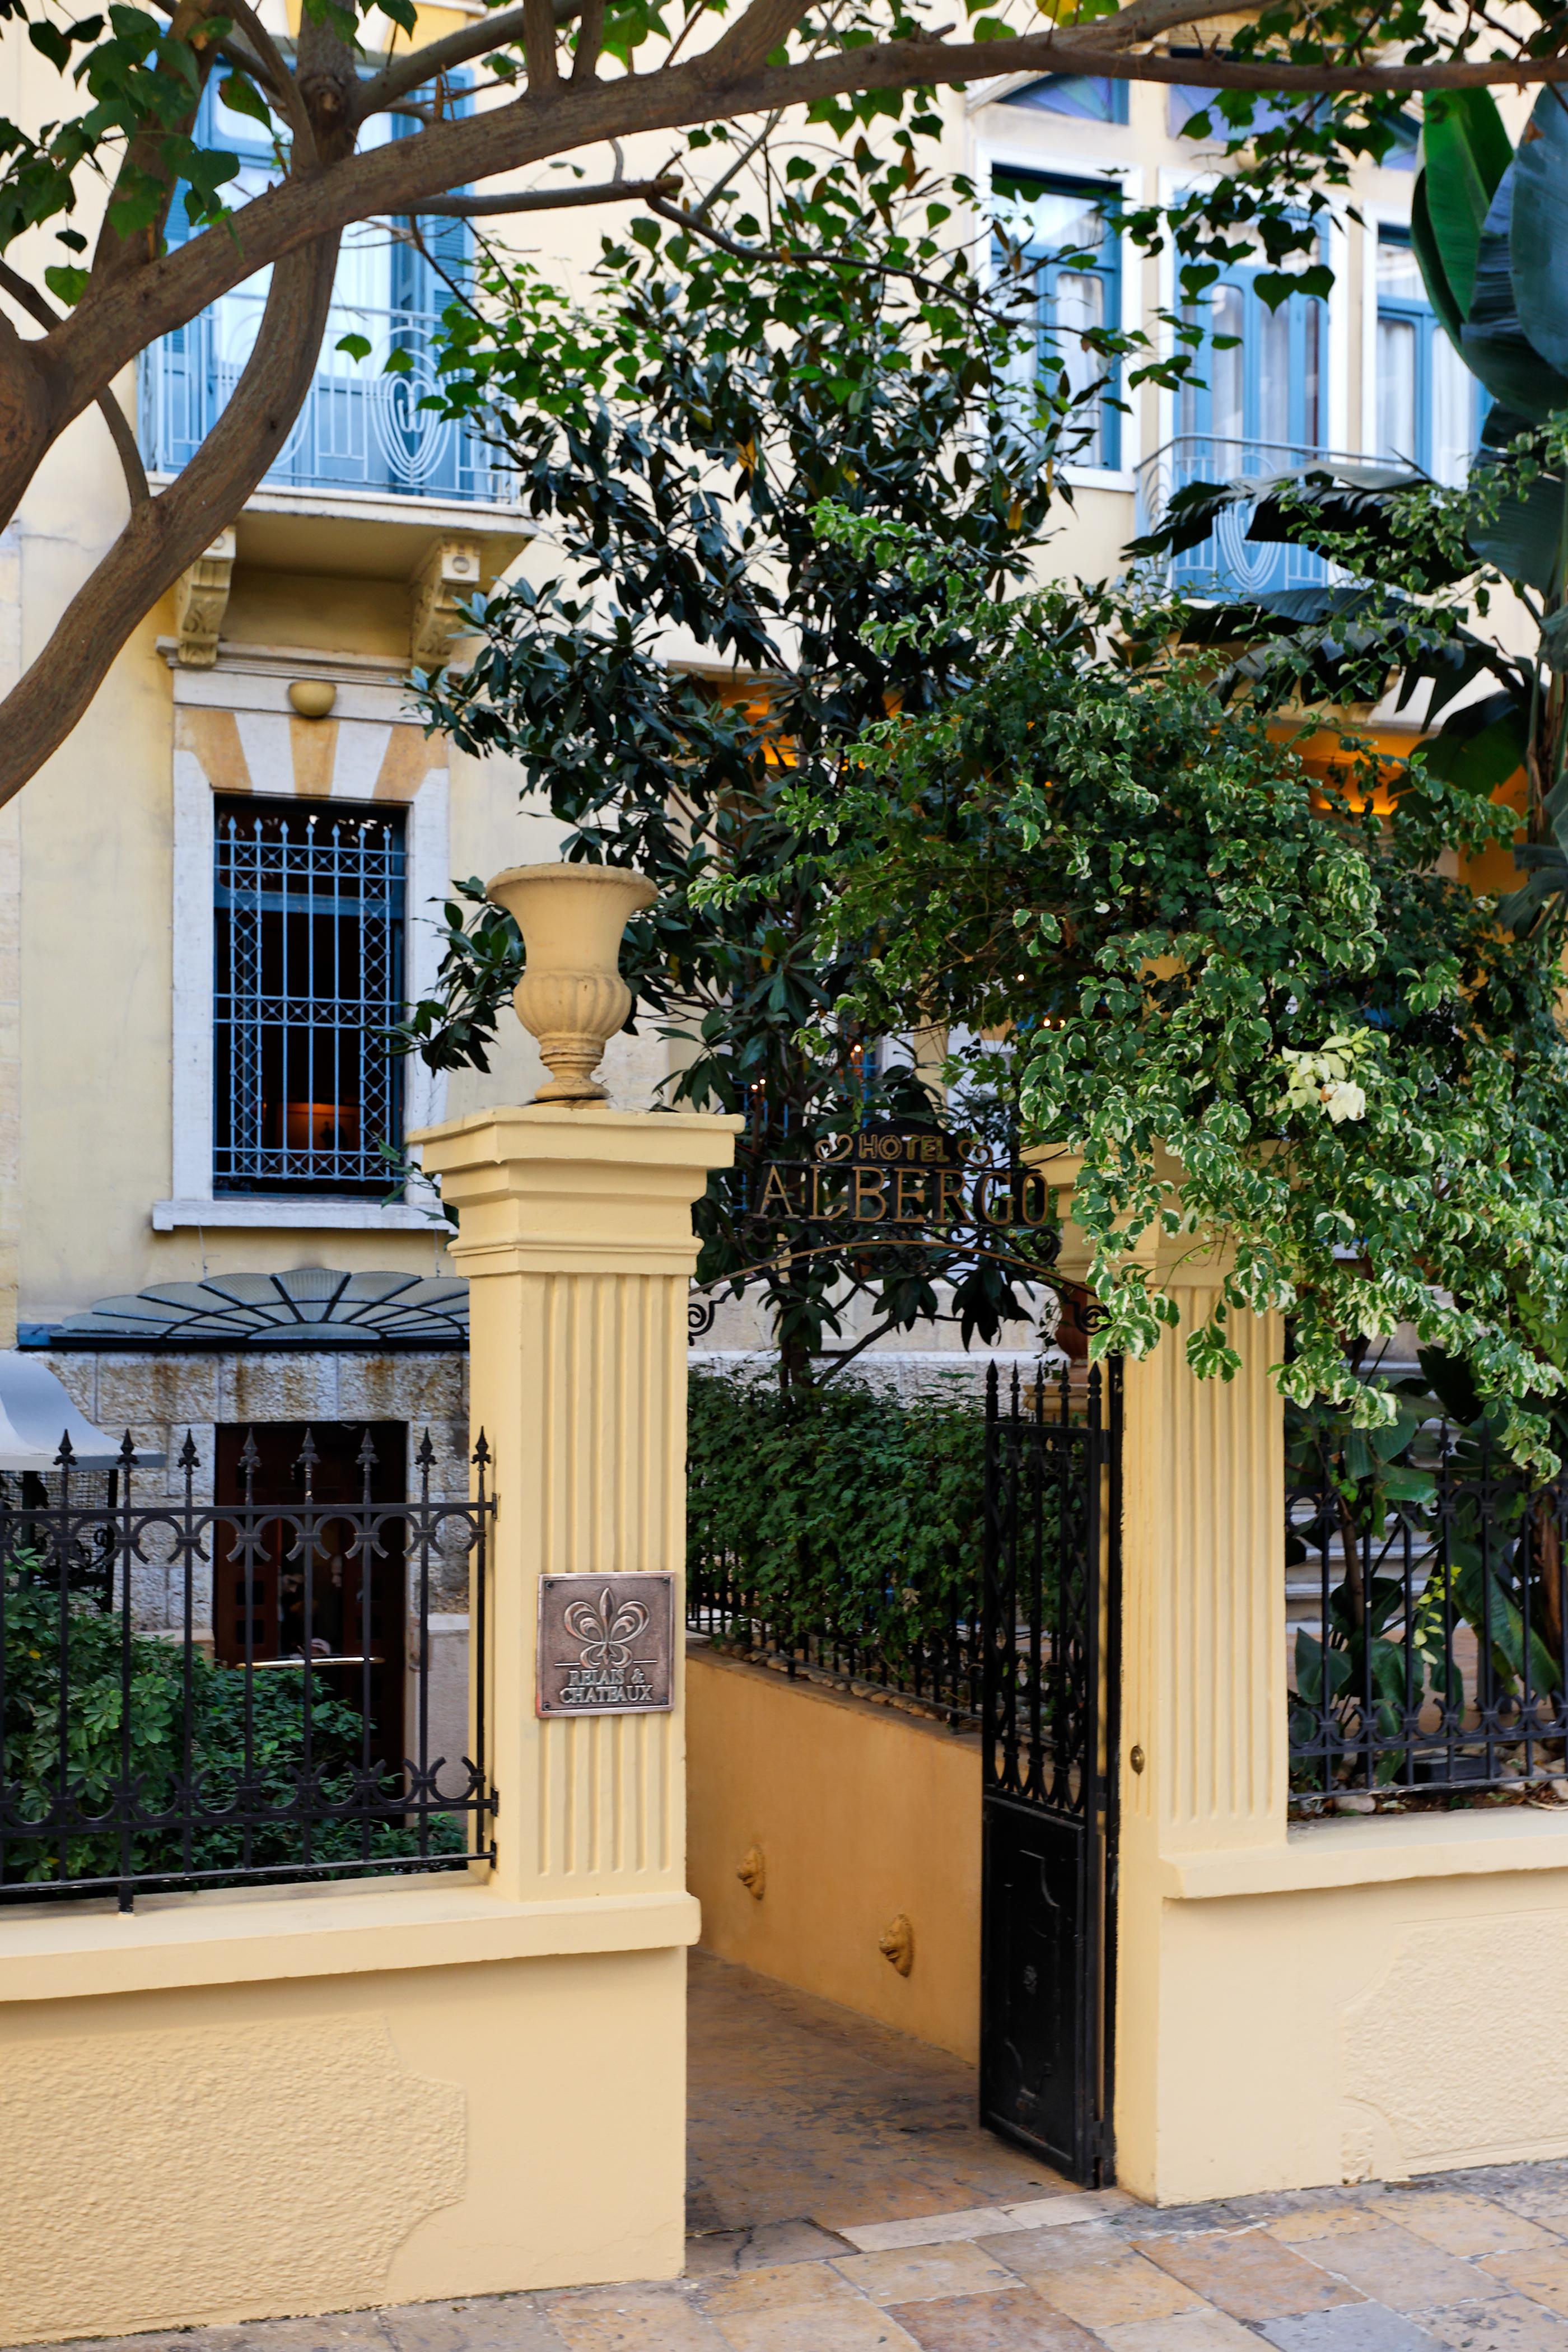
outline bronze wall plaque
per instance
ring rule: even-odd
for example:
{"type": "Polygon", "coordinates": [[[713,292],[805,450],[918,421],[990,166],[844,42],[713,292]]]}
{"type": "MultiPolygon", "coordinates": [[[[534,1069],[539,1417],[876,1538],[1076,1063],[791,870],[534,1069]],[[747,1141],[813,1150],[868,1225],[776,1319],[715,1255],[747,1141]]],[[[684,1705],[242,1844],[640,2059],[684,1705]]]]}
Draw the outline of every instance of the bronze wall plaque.
{"type": "Polygon", "coordinates": [[[673,1706],[674,1576],[669,1572],[547,1574],[540,1579],[536,1709],[542,1717],[623,1714],[669,1710],[673,1706]]]}

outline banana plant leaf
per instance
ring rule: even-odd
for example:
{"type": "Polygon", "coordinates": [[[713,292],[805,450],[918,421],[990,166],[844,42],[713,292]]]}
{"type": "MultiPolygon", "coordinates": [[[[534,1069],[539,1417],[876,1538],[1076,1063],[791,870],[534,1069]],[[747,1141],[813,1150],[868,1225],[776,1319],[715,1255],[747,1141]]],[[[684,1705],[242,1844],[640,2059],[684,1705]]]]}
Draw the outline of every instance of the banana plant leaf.
{"type": "MultiPolygon", "coordinates": [[[[1408,531],[1394,503],[1401,494],[1423,487],[1427,478],[1407,467],[1314,467],[1298,476],[1283,477],[1259,499],[1247,533],[1248,541],[1288,543],[1332,556],[1331,538],[1354,531],[1369,543],[1369,551],[1401,552],[1408,569],[1415,562],[1408,531]]],[[[1419,593],[1434,593],[1464,577],[1470,566],[1441,557],[1435,549],[1422,549],[1419,573],[1409,584],[1419,593]]]]}
{"type": "Polygon", "coordinates": [[[1529,734],[1529,710],[1516,693],[1503,689],[1455,712],[1438,735],[1425,745],[1424,764],[1431,774],[1480,798],[1487,798],[1523,766],[1529,734]]]}
{"type": "Polygon", "coordinates": [[[1558,373],[1531,341],[1521,318],[1513,275],[1511,235],[1514,195],[1520,181],[1517,162],[1505,173],[1489,208],[1479,243],[1473,296],[1461,334],[1460,350],[1468,366],[1492,395],[1533,423],[1540,423],[1568,404],[1568,378],[1558,373]]]}
{"type": "Polygon", "coordinates": [[[1411,226],[1412,247],[1435,313],[1456,348],[1462,348],[1462,332],[1465,315],[1449,283],[1432,222],[1426,194],[1425,169],[1417,174],[1412,196],[1411,226]]]}
{"type": "MultiPolygon", "coordinates": [[[[1568,484],[1562,476],[1542,473],[1522,493],[1505,496],[1492,522],[1472,528],[1468,537],[1477,554],[1511,581],[1522,581],[1546,597],[1557,595],[1563,583],[1568,539],[1568,484]]],[[[1568,382],[1563,384],[1564,404],[1568,405],[1568,382]]]]}
{"type": "Polygon", "coordinates": [[[1550,87],[1540,93],[1517,154],[1510,231],[1512,278],[1519,317],[1531,346],[1561,374],[1568,377],[1568,274],[1563,266],[1568,251],[1568,113],[1560,92],[1550,87]]]}
{"type": "Polygon", "coordinates": [[[1512,159],[1512,147],[1491,94],[1483,89],[1426,94],[1424,103],[1423,138],[1425,167],[1418,179],[1413,212],[1413,240],[1437,314],[1454,339],[1469,315],[1475,292],[1480,245],[1490,205],[1512,159]]]}
{"type": "Polygon", "coordinates": [[[1163,519],[1152,532],[1128,542],[1122,552],[1132,560],[1179,555],[1204,542],[1211,534],[1221,516],[1236,504],[1242,494],[1237,485],[1194,480],[1173,494],[1164,509],[1163,519]]]}

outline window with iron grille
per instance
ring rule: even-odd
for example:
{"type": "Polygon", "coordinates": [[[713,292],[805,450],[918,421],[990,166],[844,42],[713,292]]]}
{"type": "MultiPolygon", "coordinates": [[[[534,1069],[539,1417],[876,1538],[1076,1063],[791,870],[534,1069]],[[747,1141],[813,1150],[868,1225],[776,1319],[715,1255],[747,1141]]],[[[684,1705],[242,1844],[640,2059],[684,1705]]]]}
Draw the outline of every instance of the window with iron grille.
{"type": "Polygon", "coordinates": [[[381,1145],[402,1140],[399,1066],[383,1043],[387,1027],[403,1013],[405,852],[403,812],[247,799],[216,803],[215,877],[215,1192],[218,1193],[339,1193],[384,1197],[390,1181],[381,1145]]]}

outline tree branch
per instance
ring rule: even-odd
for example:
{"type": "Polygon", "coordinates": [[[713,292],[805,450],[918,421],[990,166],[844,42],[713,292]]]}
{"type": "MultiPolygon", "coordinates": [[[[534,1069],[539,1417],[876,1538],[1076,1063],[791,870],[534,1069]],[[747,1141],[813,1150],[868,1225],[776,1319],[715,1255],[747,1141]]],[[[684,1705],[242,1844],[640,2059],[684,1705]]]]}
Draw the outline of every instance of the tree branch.
{"type": "MultiPolygon", "coordinates": [[[[376,113],[388,110],[404,94],[479,57],[486,57],[524,39],[526,29],[524,6],[497,12],[390,62],[381,72],[363,82],[353,116],[356,125],[376,113]]],[[[578,16],[583,0],[550,0],[556,26],[562,28],[578,16]]]]}
{"type": "Polygon", "coordinates": [[[649,180],[617,180],[554,191],[545,190],[489,196],[437,198],[421,204],[417,216],[431,215],[468,218],[499,216],[541,211],[595,205],[613,202],[654,200],[677,194],[682,184],[679,174],[672,173],[649,180]]]}
{"type": "MultiPolygon", "coordinates": [[[[450,189],[615,138],[784,109],[856,91],[991,79],[1000,70],[1099,73],[1129,79],[1311,96],[1336,90],[1375,92],[1493,86],[1523,88],[1568,80],[1568,56],[1500,59],[1451,58],[1420,66],[1297,67],[1223,57],[1127,56],[1106,43],[1107,18],[1065,38],[1053,30],[1005,42],[955,43],[930,36],[826,53],[805,61],[716,77],[711,52],[678,68],[560,88],[545,102],[531,95],[479,114],[448,120],[405,140],[343,157],[263,193],[228,220],[136,271],[131,283],[110,282],[95,290],[28,354],[47,378],[47,429],[51,438],[151,341],[188,321],[246,277],[357,219],[412,214],[450,189]]],[[[0,434],[0,521],[9,513],[37,461],[37,443],[31,434],[0,434]]],[[[481,28],[492,42],[515,14],[508,12],[481,28]]],[[[418,52],[420,75],[446,42],[418,52]]],[[[1221,13],[1208,5],[1187,9],[1188,21],[1221,13]]]]}
{"type": "Polygon", "coordinates": [[[168,488],[134,509],[125,530],[73,599],[24,677],[0,702],[0,805],[13,797],[78,725],[130,632],[237,512],[280,452],[311,384],[329,310],[340,239],[334,234],[289,257],[274,270],[258,341],[230,401],[196,455],[168,488]]]}
{"type": "Polygon", "coordinates": [[[524,37],[524,55],[530,96],[542,99],[557,87],[559,77],[556,51],[556,25],[552,0],[523,0],[524,37]]]}
{"type": "Polygon", "coordinates": [[[297,142],[301,142],[308,160],[317,160],[316,133],[295,79],[264,25],[246,0],[224,0],[228,15],[242,27],[266,69],[264,85],[272,87],[283,109],[297,142]]]}
{"type": "Polygon", "coordinates": [[[810,0],[751,0],[751,6],[699,62],[712,74],[721,78],[736,72],[746,72],[762,64],[773,50],[784,43],[810,5],[810,0]]]}
{"type": "MultiPolygon", "coordinates": [[[[97,403],[121,460],[132,511],[151,498],[150,486],[133,431],[114,393],[109,388],[100,395],[97,403]]],[[[0,259],[0,290],[9,294],[17,304],[47,330],[58,323],[62,314],[8,264],[0,259]]]]}
{"type": "Polygon", "coordinates": [[[573,84],[580,87],[595,79],[602,49],[605,6],[605,0],[583,0],[576,50],[570,79],[573,84]]]}

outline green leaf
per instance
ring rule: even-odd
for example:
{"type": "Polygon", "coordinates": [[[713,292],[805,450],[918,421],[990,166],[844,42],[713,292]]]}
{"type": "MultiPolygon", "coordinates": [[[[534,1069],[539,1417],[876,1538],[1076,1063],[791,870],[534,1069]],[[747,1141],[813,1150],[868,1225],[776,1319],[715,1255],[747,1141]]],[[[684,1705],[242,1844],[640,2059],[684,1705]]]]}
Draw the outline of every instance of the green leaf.
{"type": "Polygon", "coordinates": [[[1510,235],[1513,282],[1521,322],[1530,342],[1554,368],[1568,375],[1568,276],[1563,266],[1568,248],[1568,114],[1559,91],[1550,87],[1540,94],[1521,140],[1514,169],[1515,184],[1510,235]]]}
{"type": "Polygon", "coordinates": [[[1519,317],[1511,259],[1511,218],[1518,168],[1515,164],[1505,173],[1489,207],[1479,243],[1472,297],[1459,346],[1468,367],[1493,396],[1533,422],[1542,422],[1560,408],[1568,407],[1568,380],[1546,361],[1529,340],[1519,317]]]}
{"type": "Polygon", "coordinates": [[[415,364],[413,354],[406,349],[399,347],[390,352],[384,363],[383,373],[389,375],[405,375],[412,373],[415,364]]]}
{"type": "Polygon", "coordinates": [[[339,340],[334,348],[361,362],[369,356],[372,347],[368,339],[358,333],[350,332],[339,340]]]}
{"type": "MultiPolygon", "coordinates": [[[[1489,206],[1511,161],[1512,148],[1489,90],[1479,89],[1427,93],[1424,104],[1424,211],[1453,306],[1461,321],[1468,318],[1475,291],[1480,247],[1489,206]]],[[[1434,308],[1443,316],[1443,307],[1435,298],[1434,308]]]]}
{"type": "Polygon", "coordinates": [[[71,265],[49,265],[43,272],[45,285],[68,308],[74,307],[85,293],[89,280],[89,273],[85,268],[71,265]]]}
{"type": "Polygon", "coordinates": [[[1426,190],[1426,171],[1417,175],[1412,199],[1411,229],[1412,247],[1434,310],[1456,347],[1460,346],[1464,315],[1447,277],[1431,218],[1426,190]]]}
{"type": "Polygon", "coordinates": [[[1483,799],[1515,774],[1524,761],[1529,734],[1528,711],[1505,689],[1457,711],[1435,740],[1424,746],[1423,763],[1428,773],[1483,799]]]}
{"type": "MultiPolygon", "coordinates": [[[[1542,473],[1521,492],[1510,492],[1501,499],[1496,517],[1490,522],[1471,528],[1468,536],[1476,553],[1510,580],[1521,581],[1547,596],[1554,593],[1563,574],[1564,529],[1568,521],[1568,478],[1542,473]]],[[[1564,402],[1568,404],[1568,384],[1564,384],[1564,402]]]]}

